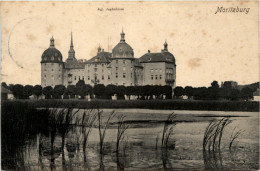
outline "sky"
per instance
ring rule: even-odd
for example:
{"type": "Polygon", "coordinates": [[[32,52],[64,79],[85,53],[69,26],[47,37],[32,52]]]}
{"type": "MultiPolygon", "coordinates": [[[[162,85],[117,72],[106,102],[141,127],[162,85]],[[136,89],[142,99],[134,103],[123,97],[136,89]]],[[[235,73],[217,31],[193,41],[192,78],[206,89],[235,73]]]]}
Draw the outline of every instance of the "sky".
{"type": "Polygon", "coordinates": [[[71,32],[73,32],[74,47],[77,59],[90,59],[96,55],[99,44],[106,51],[110,51],[120,40],[120,33],[124,28],[126,42],[134,49],[135,58],[139,58],[149,50],[153,52],[160,52],[166,39],[168,45],[168,49],[176,58],[176,86],[209,86],[214,79],[219,82],[232,80],[237,81],[240,85],[253,83],[259,81],[259,8],[258,2],[227,2],[210,1],[196,2],[0,2],[1,22],[1,81],[10,84],[29,84],[33,85],[40,84],[41,54],[49,47],[51,35],[55,40],[55,47],[62,52],[64,62],[68,56],[71,32]],[[249,13],[216,13],[218,7],[250,8],[249,13]],[[106,8],[123,8],[124,10],[110,11],[106,8]]]}

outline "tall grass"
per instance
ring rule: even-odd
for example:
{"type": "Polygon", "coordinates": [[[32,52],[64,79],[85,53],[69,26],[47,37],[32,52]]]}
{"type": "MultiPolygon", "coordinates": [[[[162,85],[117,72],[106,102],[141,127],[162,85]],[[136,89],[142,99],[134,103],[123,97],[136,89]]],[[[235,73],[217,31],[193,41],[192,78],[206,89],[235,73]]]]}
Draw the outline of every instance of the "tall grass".
{"type": "Polygon", "coordinates": [[[64,109],[56,110],[55,111],[58,118],[57,119],[58,130],[61,135],[62,139],[62,151],[64,151],[65,139],[65,138],[68,133],[73,127],[72,122],[76,114],[78,113],[79,109],[78,109],[74,111],[73,112],[73,108],[62,108],[64,109]]]}
{"type": "Polygon", "coordinates": [[[113,111],[110,113],[106,121],[104,123],[102,120],[103,111],[99,109],[99,106],[97,109],[98,124],[99,136],[100,140],[99,145],[99,150],[100,154],[104,154],[104,140],[106,132],[106,130],[109,124],[109,121],[115,116],[115,112],[113,111]]]}
{"type": "MultiPolygon", "coordinates": [[[[161,144],[161,148],[165,148],[166,149],[168,148],[168,144],[170,139],[171,134],[172,136],[173,131],[173,127],[177,124],[175,120],[176,116],[175,114],[170,114],[167,119],[164,123],[164,127],[162,135],[161,144]]],[[[174,141],[173,143],[175,143],[174,141]]]]}
{"type": "Polygon", "coordinates": [[[120,141],[122,138],[125,132],[129,127],[129,124],[128,126],[125,122],[124,124],[124,120],[125,116],[124,115],[120,115],[119,117],[118,115],[117,133],[116,148],[116,152],[118,156],[119,151],[120,141]]]}
{"type": "Polygon", "coordinates": [[[221,143],[222,137],[225,127],[231,123],[232,122],[229,117],[225,117],[219,120],[212,120],[206,128],[205,131],[203,141],[203,149],[204,151],[208,150],[209,151],[213,151],[220,150],[221,143]]]}
{"type": "Polygon", "coordinates": [[[232,151],[232,147],[233,143],[239,136],[243,131],[241,130],[235,131],[236,127],[235,127],[232,132],[231,136],[230,137],[229,147],[230,153],[232,151]]]}
{"type": "Polygon", "coordinates": [[[77,123],[81,124],[81,133],[83,136],[82,144],[83,146],[83,151],[85,154],[85,150],[87,145],[89,135],[91,132],[96,120],[97,114],[97,113],[96,109],[92,108],[93,109],[84,109],[84,111],[81,117],[79,118],[77,123]]]}

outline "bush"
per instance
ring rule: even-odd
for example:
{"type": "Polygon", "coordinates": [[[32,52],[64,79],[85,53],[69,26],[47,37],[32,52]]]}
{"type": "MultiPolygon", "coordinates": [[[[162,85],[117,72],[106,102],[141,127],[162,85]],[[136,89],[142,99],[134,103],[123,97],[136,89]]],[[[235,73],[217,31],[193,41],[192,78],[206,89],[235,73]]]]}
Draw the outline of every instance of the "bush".
{"type": "Polygon", "coordinates": [[[134,108],[147,109],[170,110],[197,110],[220,111],[250,111],[254,112],[259,111],[259,103],[254,101],[217,101],[207,100],[209,101],[203,100],[204,101],[196,100],[191,101],[181,100],[133,100],[129,101],[121,100],[94,100],[90,101],[73,99],[64,100],[52,99],[45,100],[44,98],[40,100],[16,100],[18,101],[22,101],[29,104],[39,108],[58,108],[62,107],[91,108],[93,104],[97,105],[101,108],[109,108],[113,109],[122,108],[134,108]]]}

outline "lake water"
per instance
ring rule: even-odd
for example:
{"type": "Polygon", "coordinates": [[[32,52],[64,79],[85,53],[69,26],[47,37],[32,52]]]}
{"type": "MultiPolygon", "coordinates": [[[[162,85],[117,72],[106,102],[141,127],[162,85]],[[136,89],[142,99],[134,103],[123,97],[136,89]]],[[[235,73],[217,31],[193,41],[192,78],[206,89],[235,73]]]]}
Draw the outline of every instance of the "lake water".
{"type": "MultiPolygon", "coordinates": [[[[80,127],[75,128],[66,135],[64,153],[59,152],[62,142],[61,136],[57,135],[54,142],[55,150],[55,154],[51,156],[48,150],[50,147],[50,137],[40,134],[27,141],[22,147],[19,147],[19,152],[16,157],[2,156],[2,161],[7,159],[12,160],[17,166],[2,165],[2,169],[33,170],[119,170],[183,170],[191,169],[202,170],[208,169],[237,170],[246,170],[259,169],[259,114],[256,112],[232,112],[210,111],[182,111],[160,110],[126,109],[119,109],[115,110],[117,115],[111,120],[111,124],[106,131],[104,143],[104,155],[99,155],[99,135],[98,128],[95,126],[89,136],[88,144],[85,152],[83,152],[82,145],[76,146],[82,137],[80,133],[80,127]],[[202,146],[204,133],[207,126],[212,119],[220,119],[225,116],[230,116],[232,121],[229,125],[225,128],[221,145],[221,150],[217,152],[203,152],[202,146]],[[169,149],[161,148],[161,142],[164,123],[170,113],[176,114],[176,118],[177,123],[173,128],[172,133],[169,139],[169,149]],[[125,120],[130,127],[124,132],[124,137],[120,144],[119,154],[115,153],[116,147],[117,127],[116,123],[119,114],[124,114],[125,120]],[[228,147],[232,133],[239,130],[242,133],[235,139],[230,152],[228,147]]],[[[112,109],[105,109],[103,121],[105,120],[112,109]]]]}

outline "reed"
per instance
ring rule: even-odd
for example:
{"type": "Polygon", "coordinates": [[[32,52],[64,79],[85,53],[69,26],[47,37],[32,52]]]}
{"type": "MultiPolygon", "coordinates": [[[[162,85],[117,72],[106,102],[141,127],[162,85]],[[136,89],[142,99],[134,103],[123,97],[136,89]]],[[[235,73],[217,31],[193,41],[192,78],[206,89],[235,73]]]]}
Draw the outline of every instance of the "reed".
{"type": "Polygon", "coordinates": [[[93,127],[96,120],[97,115],[97,111],[93,108],[91,109],[84,109],[84,110],[81,120],[80,120],[82,128],[81,126],[81,132],[83,136],[82,144],[83,146],[83,151],[85,154],[85,150],[87,145],[89,135],[91,132],[93,127]]]}
{"type": "Polygon", "coordinates": [[[118,115],[118,122],[117,126],[118,125],[117,129],[117,133],[116,148],[116,152],[118,155],[119,151],[120,141],[122,138],[122,137],[127,129],[129,128],[129,125],[125,123],[124,124],[124,120],[125,116],[124,115],[120,115],[119,117],[118,115]]]}
{"type": "Polygon", "coordinates": [[[178,123],[175,121],[176,115],[174,114],[170,114],[167,119],[164,123],[164,127],[162,135],[161,144],[161,148],[163,148],[167,149],[168,147],[168,143],[170,139],[170,137],[173,133],[173,127],[178,123]]]}
{"type": "Polygon", "coordinates": [[[104,154],[104,140],[106,132],[106,130],[109,124],[109,121],[115,116],[115,112],[113,111],[110,113],[106,121],[106,122],[103,123],[102,119],[103,111],[98,108],[100,107],[97,107],[97,111],[98,123],[99,136],[100,140],[99,145],[99,150],[100,154],[104,154]]]}
{"type": "Polygon", "coordinates": [[[233,143],[239,136],[243,131],[241,130],[235,131],[236,127],[233,129],[230,139],[229,146],[230,153],[231,152],[233,143]]]}
{"type": "Polygon", "coordinates": [[[208,150],[209,151],[213,151],[220,150],[221,143],[223,132],[224,134],[224,130],[226,127],[228,125],[232,122],[229,117],[225,117],[219,120],[212,120],[206,128],[205,131],[203,141],[203,149],[204,151],[208,150]]]}

